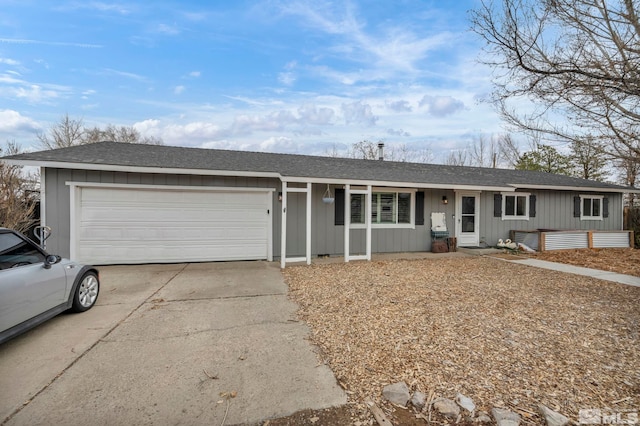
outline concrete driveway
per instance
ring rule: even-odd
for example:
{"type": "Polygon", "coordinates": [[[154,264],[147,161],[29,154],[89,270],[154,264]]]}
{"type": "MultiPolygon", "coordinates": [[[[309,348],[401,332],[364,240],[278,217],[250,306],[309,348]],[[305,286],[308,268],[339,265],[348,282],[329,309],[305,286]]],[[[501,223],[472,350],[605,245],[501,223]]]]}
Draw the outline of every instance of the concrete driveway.
{"type": "Polygon", "coordinates": [[[64,314],[5,344],[0,347],[0,424],[14,425],[61,424],[71,425],[164,424],[222,424],[255,424],[265,419],[283,416],[305,408],[317,409],[346,403],[346,398],[328,367],[318,364],[314,349],[305,339],[309,332],[307,327],[295,319],[296,305],[287,299],[287,290],[277,265],[264,262],[216,263],[101,267],[102,288],[98,303],[92,310],[82,314],[64,314]]]}

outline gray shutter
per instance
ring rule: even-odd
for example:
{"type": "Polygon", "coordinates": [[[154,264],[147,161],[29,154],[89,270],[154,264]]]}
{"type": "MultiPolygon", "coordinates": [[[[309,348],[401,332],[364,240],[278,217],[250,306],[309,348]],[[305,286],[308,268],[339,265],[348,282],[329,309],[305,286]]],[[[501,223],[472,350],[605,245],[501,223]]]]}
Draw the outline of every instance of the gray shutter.
{"type": "Polygon", "coordinates": [[[535,217],[536,215],[536,195],[530,195],[529,206],[529,217],[535,217]]]}
{"type": "Polygon", "coordinates": [[[581,216],[581,201],[579,196],[575,196],[574,199],[574,208],[573,217],[578,218],[581,216]]]}
{"type": "Polygon", "coordinates": [[[603,197],[603,207],[602,205],[603,213],[603,218],[608,218],[609,216],[609,200],[606,196],[604,199],[603,197]]]}
{"type": "Polygon", "coordinates": [[[340,188],[336,188],[334,192],[335,196],[334,207],[335,216],[334,221],[334,226],[344,226],[345,204],[345,190],[340,188]]]}
{"type": "Polygon", "coordinates": [[[424,225],[425,221],[424,214],[424,196],[425,196],[424,192],[416,192],[415,199],[415,225],[424,225]]]}
{"type": "Polygon", "coordinates": [[[495,194],[494,195],[494,214],[493,216],[498,218],[502,217],[502,210],[501,212],[502,204],[502,195],[498,193],[497,193],[495,194]]]}

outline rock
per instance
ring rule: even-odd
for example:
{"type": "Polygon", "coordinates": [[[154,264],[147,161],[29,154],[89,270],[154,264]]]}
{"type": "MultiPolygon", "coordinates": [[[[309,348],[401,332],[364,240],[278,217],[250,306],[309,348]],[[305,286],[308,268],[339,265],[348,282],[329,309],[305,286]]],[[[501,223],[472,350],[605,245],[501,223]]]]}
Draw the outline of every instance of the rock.
{"type": "Polygon", "coordinates": [[[460,393],[458,393],[456,397],[456,401],[459,406],[471,413],[475,410],[476,407],[472,399],[460,393]]]}
{"type": "Polygon", "coordinates": [[[453,401],[449,399],[445,398],[436,398],[433,403],[433,408],[440,413],[446,417],[450,419],[457,419],[460,413],[460,409],[457,404],[453,401]]]}
{"type": "Polygon", "coordinates": [[[538,405],[538,410],[541,416],[545,419],[547,426],[564,426],[569,424],[569,419],[563,415],[557,412],[552,410],[545,406],[541,404],[538,405]]]}
{"type": "Polygon", "coordinates": [[[419,391],[415,391],[411,399],[411,403],[418,411],[422,411],[426,403],[426,395],[419,391]]]}
{"type": "Polygon", "coordinates": [[[497,408],[493,408],[491,412],[498,426],[518,426],[521,419],[520,415],[509,410],[497,408]]]}
{"type": "Polygon", "coordinates": [[[398,405],[405,406],[410,398],[410,391],[406,383],[402,382],[391,384],[384,387],[382,393],[384,398],[390,402],[398,405]]]}

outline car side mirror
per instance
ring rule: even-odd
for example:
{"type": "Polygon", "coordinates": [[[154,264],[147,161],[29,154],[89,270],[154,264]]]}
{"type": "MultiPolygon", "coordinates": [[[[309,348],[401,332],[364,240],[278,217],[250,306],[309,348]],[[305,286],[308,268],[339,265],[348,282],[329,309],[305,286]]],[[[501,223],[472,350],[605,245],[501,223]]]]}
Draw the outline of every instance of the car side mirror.
{"type": "Polygon", "coordinates": [[[50,269],[52,265],[59,263],[61,261],[61,257],[56,255],[48,255],[45,257],[44,264],[44,268],[46,269],[50,269]]]}

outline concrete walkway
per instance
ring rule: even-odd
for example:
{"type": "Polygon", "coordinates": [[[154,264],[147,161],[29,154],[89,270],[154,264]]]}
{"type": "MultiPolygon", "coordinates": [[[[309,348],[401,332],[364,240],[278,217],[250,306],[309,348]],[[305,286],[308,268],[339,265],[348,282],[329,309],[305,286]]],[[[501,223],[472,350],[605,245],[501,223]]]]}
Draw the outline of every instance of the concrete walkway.
{"type": "Polygon", "coordinates": [[[611,272],[588,268],[559,263],[527,258],[528,259],[516,260],[506,260],[510,262],[552,270],[590,277],[619,283],[629,285],[640,287],[640,277],[638,277],[611,272]]]}

